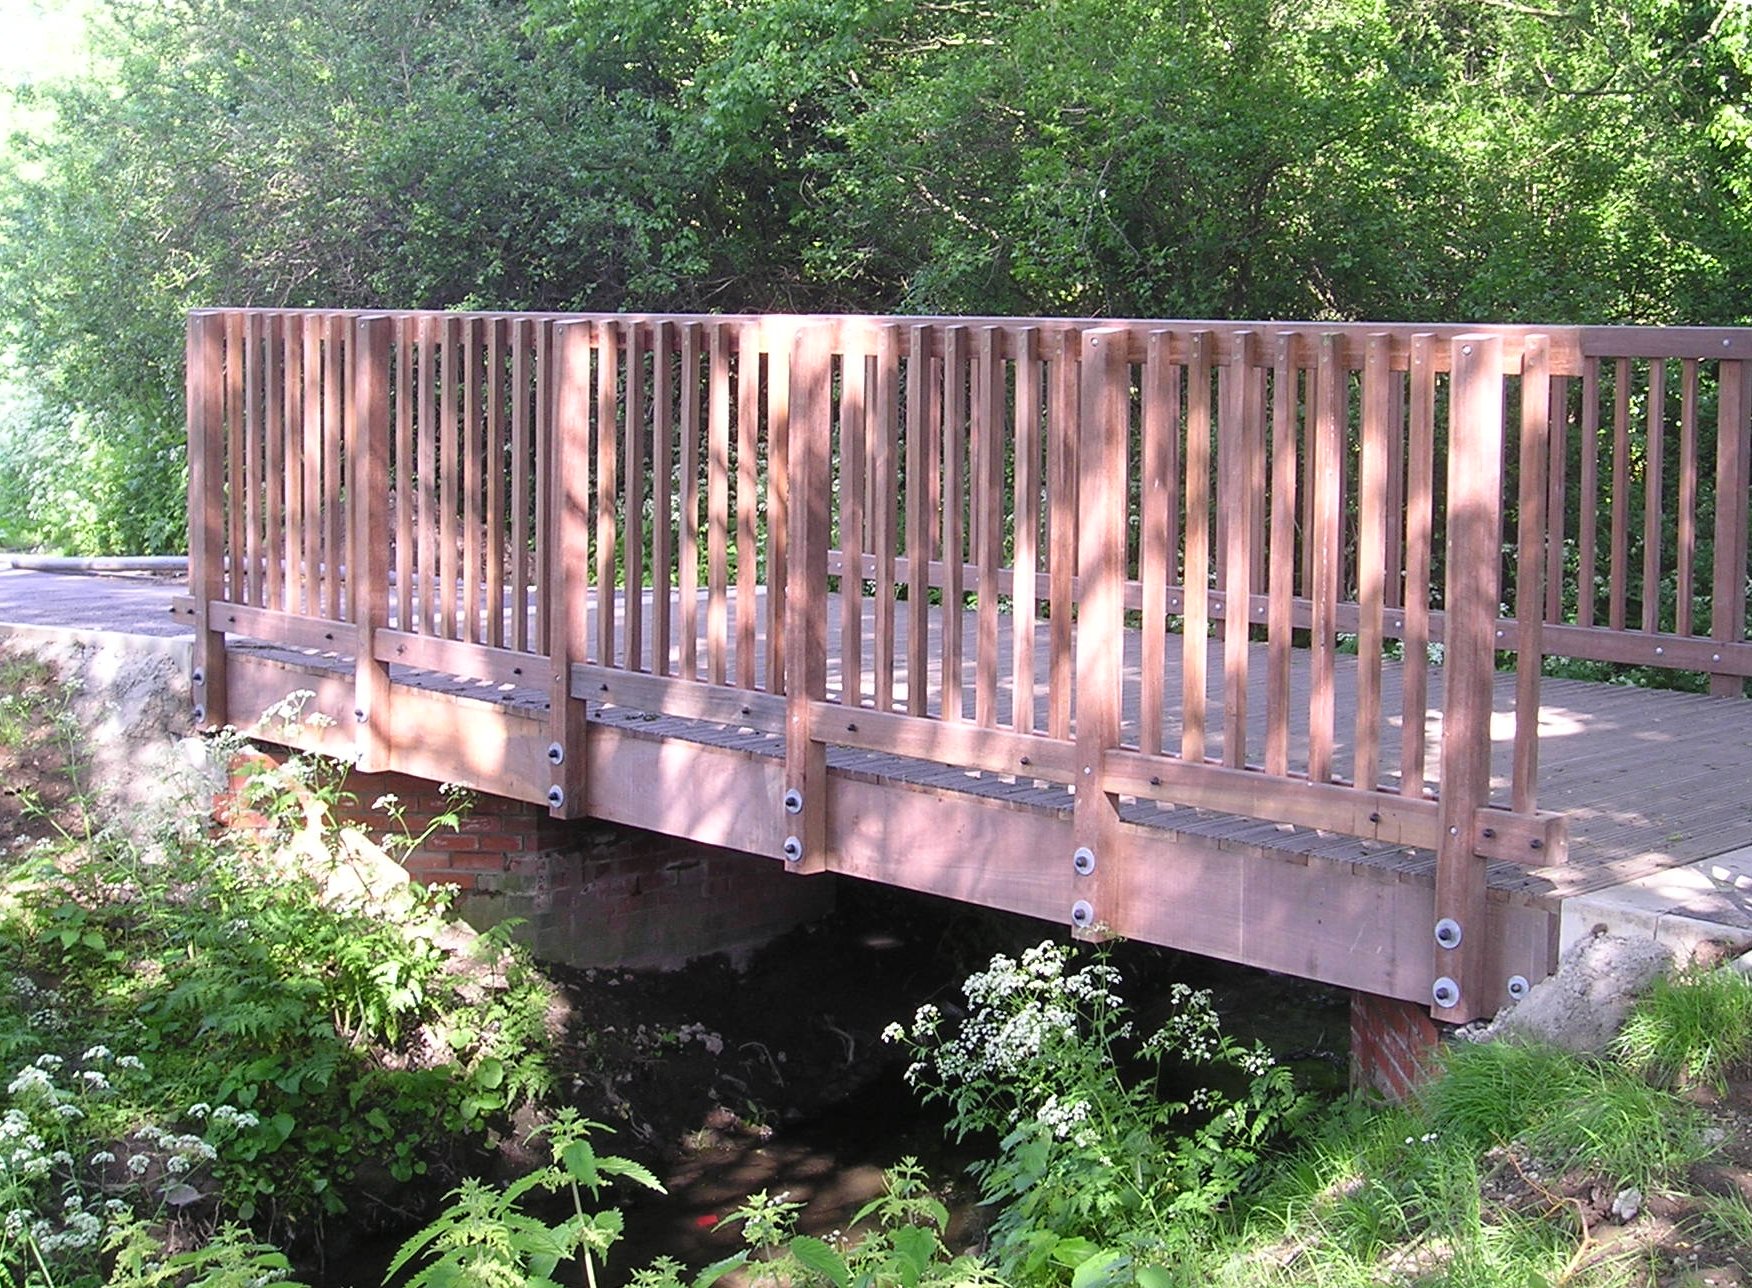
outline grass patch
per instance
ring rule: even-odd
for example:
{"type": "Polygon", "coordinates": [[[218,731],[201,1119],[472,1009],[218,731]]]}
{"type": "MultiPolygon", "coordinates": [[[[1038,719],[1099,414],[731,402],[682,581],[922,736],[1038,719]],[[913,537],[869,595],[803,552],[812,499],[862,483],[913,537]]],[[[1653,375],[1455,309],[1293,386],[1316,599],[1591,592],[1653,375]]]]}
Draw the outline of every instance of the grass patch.
{"type": "Polygon", "coordinates": [[[1752,1067],[1752,981],[1736,970],[1691,971],[1679,977],[1658,979],[1649,994],[1638,1002],[1616,1041],[1615,1052],[1627,1067],[1653,1081],[1666,1085],[1723,1087],[1729,1074],[1752,1067]]]}

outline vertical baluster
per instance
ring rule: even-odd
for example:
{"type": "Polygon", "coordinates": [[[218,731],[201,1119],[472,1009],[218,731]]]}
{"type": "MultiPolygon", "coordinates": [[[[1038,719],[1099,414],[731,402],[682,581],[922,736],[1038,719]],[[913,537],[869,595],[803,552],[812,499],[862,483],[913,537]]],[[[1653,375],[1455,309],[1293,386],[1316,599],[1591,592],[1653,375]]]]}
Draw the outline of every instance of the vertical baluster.
{"type": "Polygon", "coordinates": [[[1665,509],[1663,501],[1664,479],[1665,364],[1660,358],[1651,358],[1649,364],[1644,480],[1644,542],[1642,580],[1642,630],[1653,633],[1660,628],[1662,528],[1665,509]]]}
{"type": "Polygon", "coordinates": [[[616,665],[617,538],[619,526],[618,433],[619,322],[604,319],[595,327],[596,371],[595,581],[597,613],[597,662],[606,668],[616,665]]]}
{"type": "Polygon", "coordinates": [[[870,466],[873,502],[870,514],[871,542],[875,558],[873,639],[874,705],[881,712],[894,709],[896,606],[895,587],[898,492],[897,468],[899,445],[898,406],[898,331],[893,325],[883,325],[877,330],[870,466]]]}
{"type": "Polygon", "coordinates": [[[1329,333],[1319,337],[1314,418],[1312,488],[1313,492],[1311,674],[1309,725],[1309,780],[1323,785],[1332,779],[1336,712],[1335,682],[1336,610],[1340,585],[1342,477],[1348,377],[1343,365],[1341,336],[1329,333]]]}
{"type": "Polygon", "coordinates": [[[486,644],[496,647],[508,647],[510,643],[506,633],[505,572],[507,564],[507,473],[505,340],[508,326],[504,318],[490,318],[485,321],[486,337],[484,396],[486,405],[487,503],[485,562],[486,644]]]}
{"type": "Polygon", "coordinates": [[[284,612],[285,520],[283,503],[285,494],[285,399],[286,381],[284,363],[282,314],[273,313],[266,316],[263,329],[266,370],[264,411],[266,462],[264,477],[266,538],[264,551],[265,569],[264,605],[271,609],[284,612]]]}
{"type": "Polygon", "coordinates": [[[681,679],[698,679],[700,515],[700,323],[689,322],[682,325],[680,378],[678,384],[680,399],[681,469],[681,545],[678,571],[680,620],[679,661],[681,679]]]}
{"type": "Polygon", "coordinates": [[[1162,749],[1167,627],[1167,595],[1172,547],[1168,544],[1170,507],[1176,508],[1177,491],[1170,474],[1177,408],[1170,401],[1171,331],[1153,329],[1146,338],[1142,386],[1139,569],[1141,588],[1141,624],[1138,746],[1144,754],[1161,754],[1162,749]]]}
{"type": "Polygon", "coordinates": [[[645,537],[644,533],[646,400],[645,351],[639,324],[628,321],[624,326],[624,387],[625,391],[624,436],[624,535],[625,667],[632,672],[644,669],[644,625],[645,537]]]}
{"type": "Polygon", "coordinates": [[[965,566],[964,517],[966,510],[966,460],[970,437],[967,410],[968,351],[966,327],[952,326],[945,331],[943,422],[940,439],[943,455],[943,504],[942,717],[948,720],[964,719],[962,691],[964,570],[965,566]]]}
{"type": "Polygon", "coordinates": [[[1266,773],[1281,776],[1288,774],[1290,685],[1293,643],[1298,483],[1298,374],[1295,364],[1295,336],[1282,332],[1274,342],[1272,416],[1271,525],[1269,543],[1267,722],[1264,761],[1266,773]]]}
{"type": "Polygon", "coordinates": [[[929,331],[925,325],[913,325],[908,335],[906,430],[906,526],[908,617],[907,665],[907,713],[915,717],[928,715],[929,593],[931,487],[929,480],[936,470],[935,453],[930,448],[928,404],[933,400],[930,386],[929,331]]]}
{"type": "Polygon", "coordinates": [[[1354,770],[1353,780],[1358,789],[1373,790],[1379,786],[1379,759],[1386,534],[1389,415],[1390,338],[1382,333],[1367,337],[1362,392],[1362,440],[1358,487],[1359,535],[1357,575],[1359,614],[1354,770]]]}
{"type": "Polygon", "coordinates": [[[1077,557],[1077,522],[1075,479],[1077,465],[1076,436],[1080,405],[1080,363],[1076,352],[1081,340],[1074,332],[1060,332],[1049,376],[1048,468],[1049,611],[1051,623],[1049,635],[1050,675],[1048,698],[1048,736],[1061,740],[1071,737],[1072,683],[1072,606],[1077,557]]]}
{"type": "Polygon", "coordinates": [[[1694,633],[1693,602],[1695,590],[1696,524],[1697,489],[1699,470],[1697,435],[1698,411],[1699,365],[1697,359],[1684,359],[1681,370],[1681,405],[1679,483],[1676,542],[1676,612],[1675,633],[1684,636],[1694,633]]]}
{"type": "Polygon", "coordinates": [[[768,534],[767,595],[767,691],[776,694],[786,693],[789,541],[789,511],[791,492],[789,477],[790,394],[789,377],[792,331],[785,327],[769,329],[767,347],[767,406],[768,428],[766,489],[768,534]]]}
{"type": "Polygon", "coordinates": [[[652,323],[651,342],[653,392],[652,435],[652,671],[659,676],[671,675],[671,602],[673,547],[674,392],[672,322],[659,321],[652,323]]]}
{"type": "Polygon", "coordinates": [[[1416,333],[1410,341],[1410,404],[1407,473],[1406,547],[1407,558],[1402,705],[1401,793],[1421,798],[1425,783],[1430,593],[1433,534],[1434,430],[1436,390],[1434,336],[1416,333]]]}
{"type": "Polygon", "coordinates": [[[461,602],[458,638],[470,642],[484,640],[481,598],[486,517],[484,509],[484,415],[482,379],[482,319],[474,316],[463,321],[463,431],[462,440],[463,498],[463,564],[460,582],[461,602]]]}
{"type": "Polygon", "coordinates": [[[977,342],[977,368],[972,381],[975,401],[971,428],[974,460],[971,510],[974,516],[975,561],[978,571],[975,673],[975,720],[981,727],[995,727],[997,720],[999,617],[998,573],[1002,555],[1002,493],[1004,474],[1002,427],[1005,388],[998,328],[987,326],[980,330],[977,342]]]}
{"type": "Polygon", "coordinates": [[[736,470],[737,481],[735,504],[737,518],[736,635],[737,684],[745,688],[755,688],[759,606],[757,594],[757,513],[759,502],[758,447],[759,411],[759,323],[744,323],[737,329],[736,470]]]}
{"type": "Polygon", "coordinates": [[[1249,395],[1257,362],[1257,337],[1250,331],[1232,335],[1228,362],[1220,368],[1219,471],[1221,493],[1227,495],[1223,505],[1235,516],[1226,529],[1225,564],[1228,570],[1223,605],[1224,727],[1223,760],[1230,769],[1246,767],[1251,592],[1253,571],[1254,522],[1251,517],[1259,504],[1252,400],[1249,395]]]}
{"type": "Polygon", "coordinates": [[[727,609],[730,454],[730,425],[729,360],[726,325],[718,322],[711,327],[709,343],[710,375],[708,417],[708,482],[707,579],[708,583],[707,636],[708,678],[712,684],[725,684],[728,629],[727,609]]]}
{"type": "Polygon", "coordinates": [[[1023,327],[1014,332],[1016,351],[1015,500],[1014,573],[1012,601],[1012,724],[1019,734],[1035,732],[1035,636],[1038,620],[1038,550],[1041,514],[1041,366],[1038,348],[1038,333],[1035,327],[1023,327]]]}
{"type": "Polygon", "coordinates": [[[1522,362],[1520,447],[1516,569],[1517,659],[1512,803],[1514,810],[1528,814],[1535,809],[1538,762],[1538,734],[1543,647],[1545,546],[1547,538],[1546,488],[1539,472],[1550,454],[1551,388],[1548,336],[1536,335],[1526,338],[1522,362]]]}
{"type": "Polygon", "coordinates": [[[1206,721],[1211,569],[1211,522],[1210,509],[1212,422],[1211,385],[1214,340],[1210,332],[1200,331],[1189,337],[1185,462],[1185,549],[1183,557],[1182,717],[1182,758],[1193,764],[1203,763],[1206,755],[1206,721]]]}

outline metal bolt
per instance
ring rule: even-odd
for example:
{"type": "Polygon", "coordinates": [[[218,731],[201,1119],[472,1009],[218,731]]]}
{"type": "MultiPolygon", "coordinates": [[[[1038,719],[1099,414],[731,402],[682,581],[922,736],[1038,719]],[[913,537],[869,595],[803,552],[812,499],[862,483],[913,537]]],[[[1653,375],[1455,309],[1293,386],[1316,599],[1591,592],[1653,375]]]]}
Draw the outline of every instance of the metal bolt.
{"type": "Polygon", "coordinates": [[[1497,834],[1495,829],[1491,827],[1486,827],[1482,829],[1482,835],[1485,840],[1494,839],[1497,834]]]}
{"type": "Polygon", "coordinates": [[[565,802],[565,793],[563,788],[557,784],[549,788],[547,799],[550,808],[557,809],[562,808],[565,802]]]}
{"type": "Polygon", "coordinates": [[[1543,849],[1545,844],[1543,840],[1539,838],[1532,838],[1529,843],[1531,849],[1537,851],[1543,849]]]}
{"type": "Polygon", "coordinates": [[[355,708],[354,713],[356,723],[361,724],[365,724],[369,718],[368,712],[362,708],[355,708]]]}
{"type": "Polygon", "coordinates": [[[800,814],[803,808],[803,797],[800,791],[794,788],[786,791],[783,798],[783,805],[786,812],[792,815],[800,814]]]}
{"type": "Polygon", "coordinates": [[[1664,646],[1655,646],[1654,652],[1656,656],[1660,656],[1664,655],[1664,646]]]}
{"type": "Polygon", "coordinates": [[[799,837],[793,836],[788,836],[783,843],[783,855],[786,862],[794,864],[800,862],[804,853],[803,845],[799,837]]]}
{"type": "Polygon", "coordinates": [[[565,758],[565,748],[560,742],[553,742],[548,746],[546,754],[550,764],[557,765],[562,764],[565,758]]]}
{"type": "Polygon", "coordinates": [[[1445,976],[1436,980],[1432,989],[1432,999],[1438,1007],[1452,1008],[1458,1005],[1461,995],[1459,985],[1451,978],[1445,976]]]}
{"type": "Polygon", "coordinates": [[[196,724],[204,723],[206,719],[206,711],[204,705],[200,704],[195,704],[192,711],[193,719],[196,724]]]}
{"type": "Polygon", "coordinates": [[[203,685],[206,681],[205,672],[203,668],[197,667],[193,669],[191,679],[193,684],[198,685],[203,685]]]}
{"type": "Polygon", "coordinates": [[[1507,992],[1512,999],[1518,1000],[1526,996],[1530,989],[1529,981],[1523,975],[1513,975],[1507,982],[1507,992]]]}
{"type": "Polygon", "coordinates": [[[1086,876],[1092,874],[1096,866],[1096,858],[1094,852],[1087,846],[1076,849],[1073,858],[1073,868],[1079,876],[1086,876]]]}
{"type": "Polygon", "coordinates": [[[1087,928],[1093,924],[1095,916],[1092,904],[1086,900],[1079,900],[1074,903],[1071,912],[1071,919],[1073,926],[1082,929],[1087,928]]]}
{"type": "Polygon", "coordinates": [[[1463,934],[1460,924],[1452,918],[1442,918],[1436,924],[1434,933],[1436,942],[1445,949],[1455,949],[1461,942],[1463,934]]]}

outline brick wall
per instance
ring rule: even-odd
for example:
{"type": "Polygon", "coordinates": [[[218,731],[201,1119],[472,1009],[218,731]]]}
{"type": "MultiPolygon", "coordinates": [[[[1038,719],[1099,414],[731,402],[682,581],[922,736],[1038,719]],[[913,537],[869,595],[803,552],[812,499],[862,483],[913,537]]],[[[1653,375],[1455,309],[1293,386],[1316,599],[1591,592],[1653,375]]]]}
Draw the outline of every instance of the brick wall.
{"type": "MultiPolygon", "coordinates": [[[[480,929],[513,917],[521,921],[516,935],[544,958],[579,966],[678,966],[692,958],[718,952],[744,953],[832,909],[834,877],[789,875],[777,861],[594,820],[555,821],[545,807],[479,794],[458,829],[438,828],[402,858],[415,880],[458,886],[458,911],[480,929]]],[[[375,802],[393,795],[408,834],[419,837],[451,806],[436,784],[399,774],[348,774],[340,821],[358,824],[375,839],[399,826],[375,802]]],[[[237,767],[230,792],[217,803],[216,817],[227,826],[258,826],[263,822],[238,806],[245,767],[237,767]]]]}
{"type": "Polygon", "coordinates": [[[1362,992],[1352,992],[1350,1010],[1351,1083],[1353,1090],[1373,1089],[1393,1101],[1404,1101],[1428,1075],[1441,1032],[1423,1005],[1362,992]]]}

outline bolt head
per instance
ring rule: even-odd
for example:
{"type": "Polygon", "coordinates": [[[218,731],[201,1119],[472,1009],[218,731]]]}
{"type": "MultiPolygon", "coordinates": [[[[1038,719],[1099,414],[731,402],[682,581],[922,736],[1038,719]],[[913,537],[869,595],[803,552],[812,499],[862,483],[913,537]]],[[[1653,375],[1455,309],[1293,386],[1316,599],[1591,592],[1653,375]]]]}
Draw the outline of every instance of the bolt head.
{"type": "Polygon", "coordinates": [[[792,815],[800,814],[804,804],[801,792],[794,788],[786,791],[783,800],[783,805],[786,812],[792,815]]]}
{"type": "Polygon", "coordinates": [[[1437,944],[1445,949],[1454,949],[1462,942],[1463,934],[1460,924],[1452,918],[1442,918],[1436,923],[1434,934],[1437,944]]]}
{"type": "Polygon", "coordinates": [[[794,864],[800,862],[804,854],[804,848],[799,836],[787,836],[783,844],[783,855],[786,862],[794,864]]]}
{"type": "Polygon", "coordinates": [[[555,766],[562,764],[565,758],[565,748],[560,742],[554,742],[549,745],[546,753],[548,761],[555,766]]]}
{"type": "Polygon", "coordinates": [[[1452,1008],[1459,1003],[1461,995],[1458,983],[1451,978],[1444,976],[1436,980],[1432,988],[1432,999],[1436,1005],[1445,1008],[1452,1008]]]}
{"type": "Polygon", "coordinates": [[[1096,865],[1096,857],[1091,848],[1085,846],[1077,848],[1073,857],[1073,866],[1076,873],[1081,876],[1088,876],[1094,872],[1096,865]]]}
{"type": "Polygon", "coordinates": [[[1092,904],[1086,900],[1078,900],[1073,905],[1071,912],[1071,921],[1073,926],[1080,929],[1086,929],[1094,923],[1095,915],[1092,904]]]}
{"type": "Polygon", "coordinates": [[[565,793],[562,787],[556,785],[549,788],[547,795],[547,800],[550,807],[557,809],[563,807],[565,800],[565,793]]]}
{"type": "Polygon", "coordinates": [[[1506,987],[1509,995],[1513,1000],[1519,1000],[1527,995],[1530,990],[1530,984],[1526,977],[1519,975],[1509,977],[1506,987]]]}

